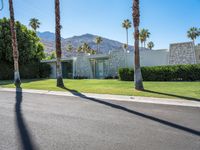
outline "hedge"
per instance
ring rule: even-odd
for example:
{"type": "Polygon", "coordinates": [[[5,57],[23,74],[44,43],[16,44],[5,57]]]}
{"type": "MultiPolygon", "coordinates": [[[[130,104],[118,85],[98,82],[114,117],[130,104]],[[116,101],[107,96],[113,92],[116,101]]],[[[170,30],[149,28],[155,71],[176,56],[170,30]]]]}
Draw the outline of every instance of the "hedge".
{"type": "MultiPolygon", "coordinates": [[[[194,65],[182,65],[164,66],[146,67],[141,67],[142,74],[144,82],[145,81],[199,81],[200,79],[200,64],[196,64],[194,65]]],[[[133,81],[134,79],[134,70],[130,68],[120,68],[118,72],[119,78],[120,80],[125,81],[133,81]]]]}
{"type": "MultiPolygon", "coordinates": [[[[30,63],[22,65],[19,66],[20,71],[20,75],[21,79],[27,79],[44,78],[48,78],[51,72],[51,68],[50,65],[41,63],[39,62],[33,62],[31,63],[30,63]]],[[[0,80],[9,80],[13,79],[14,75],[13,70],[14,70],[13,65],[11,65],[5,62],[1,62],[0,65],[0,80]]]]}

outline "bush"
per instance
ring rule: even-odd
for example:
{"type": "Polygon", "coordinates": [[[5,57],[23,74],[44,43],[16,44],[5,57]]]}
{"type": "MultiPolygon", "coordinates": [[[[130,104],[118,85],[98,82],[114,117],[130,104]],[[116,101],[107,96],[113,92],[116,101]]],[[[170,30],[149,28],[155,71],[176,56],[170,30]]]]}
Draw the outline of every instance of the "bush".
{"type": "MultiPolygon", "coordinates": [[[[200,64],[196,64],[194,65],[183,65],[165,66],[146,67],[142,67],[141,69],[144,82],[145,81],[196,81],[200,80],[200,64]]],[[[118,72],[119,76],[119,79],[123,81],[133,81],[134,79],[134,70],[129,68],[120,68],[118,72]]]]}
{"type": "Polygon", "coordinates": [[[119,79],[123,81],[133,81],[134,79],[134,70],[133,69],[125,68],[120,68],[119,71],[119,79]]]}
{"type": "Polygon", "coordinates": [[[74,79],[88,79],[88,77],[84,76],[75,76],[74,79]]]}
{"type": "Polygon", "coordinates": [[[44,63],[40,63],[39,68],[39,77],[42,78],[48,78],[50,76],[51,72],[51,66],[48,64],[44,63]]]}
{"type": "Polygon", "coordinates": [[[107,76],[103,79],[119,79],[119,77],[117,76],[107,76]]]}
{"type": "MultiPolygon", "coordinates": [[[[30,79],[41,78],[45,78],[49,77],[50,73],[51,73],[51,69],[50,65],[37,62],[33,62],[24,65],[20,65],[19,67],[20,71],[20,75],[21,79],[30,79]]],[[[13,65],[7,64],[9,63],[1,62],[0,65],[0,80],[12,80],[14,78],[13,65]]]]}
{"type": "Polygon", "coordinates": [[[14,75],[13,70],[13,66],[12,65],[8,65],[8,64],[4,62],[0,62],[0,80],[4,80],[13,79],[14,75]]]}

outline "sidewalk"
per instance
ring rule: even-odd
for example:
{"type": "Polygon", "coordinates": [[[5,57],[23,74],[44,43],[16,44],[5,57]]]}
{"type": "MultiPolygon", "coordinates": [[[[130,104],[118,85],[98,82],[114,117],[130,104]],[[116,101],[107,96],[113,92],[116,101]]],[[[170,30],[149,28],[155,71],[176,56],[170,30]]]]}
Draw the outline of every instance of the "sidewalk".
{"type": "MultiPolygon", "coordinates": [[[[190,100],[176,99],[155,98],[149,97],[128,96],[119,95],[101,94],[84,93],[80,93],[83,95],[87,97],[98,99],[102,99],[120,101],[125,101],[141,103],[149,103],[156,104],[169,105],[182,106],[195,107],[199,107],[200,109],[200,102],[190,100]]],[[[42,94],[50,95],[63,96],[80,97],[69,92],[54,91],[38,90],[27,89],[23,89],[24,94],[25,93],[42,94]]],[[[10,88],[0,88],[0,92],[16,92],[16,89],[10,88]]]]}

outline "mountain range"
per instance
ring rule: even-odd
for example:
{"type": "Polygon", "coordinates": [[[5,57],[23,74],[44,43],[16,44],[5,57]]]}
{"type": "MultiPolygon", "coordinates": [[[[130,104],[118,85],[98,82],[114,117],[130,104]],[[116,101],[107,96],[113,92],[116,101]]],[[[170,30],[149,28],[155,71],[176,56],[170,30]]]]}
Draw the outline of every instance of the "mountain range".
{"type": "MultiPolygon", "coordinates": [[[[95,42],[94,41],[97,36],[97,35],[88,34],[84,34],[84,35],[69,37],[71,38],[61,38],[62,42],[62,49],[63,57],[75,55],[77,53],[76,50],[77,48],[85,42],[88,43],[91,48],[95,50],[97,49],[97,46],[95,42]],[[71,53],[67,52],[66,48],[68,44],[71,44],[73,48],[73,52],[71,53]]],[[[45,53],[49,54],[53,51],[55,51],[55,34],[47,31],[48,32],[37,32],[37,34],[41,40],[45,47],[45,53]]],[[[123,50],[123,43],[109,39],[102,37],[103,42],[99,45],[100,49],[100,52],[106,54],[104,53],[109,53],[109,51],[119,50],[123,50]]],[[[129,51],[133,51],[133,46],[129,46],[129,51]]]]}

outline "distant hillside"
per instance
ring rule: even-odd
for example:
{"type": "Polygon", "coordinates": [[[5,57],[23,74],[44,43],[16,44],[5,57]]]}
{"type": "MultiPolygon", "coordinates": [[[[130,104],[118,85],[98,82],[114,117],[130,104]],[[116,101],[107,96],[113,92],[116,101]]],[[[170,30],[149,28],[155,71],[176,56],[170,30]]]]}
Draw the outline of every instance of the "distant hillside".
{"type": "MultiPolygon", "coordinates": [[[[97,48],[97,46],[94,41],[97,36],[98,35],[87,34],[83,34],[85,35],[70,37],[72,38],[65,38],[67,39],[62,38],[62,46],[63,56],[71,55],[75,55],[76,53],[76,48],[81,45],[85,42],[89,44],[92,49],[96,50],[97,48]],[[69,43],[71,43],[74,48],[73,52],[74,53],[70,54],[66,52],[66,48],[69,43]]],[[[55,50],[55,34],[50,32],[39,32],[37,33],[40,38],[41,38],[41,42],[45,45],[45,51],[46,53],[50,53],[55,50]]],[[[103,41],[100,45],[100,52],[103,53],[108,53],[109,51],[118,50],[123,50],[123,43],[122,43],[112,40],[105,38],[102,37],[103,41]]],[[[131,46],[129,46],[129,51],[133,51],[133,47],[131,46]]]]}

